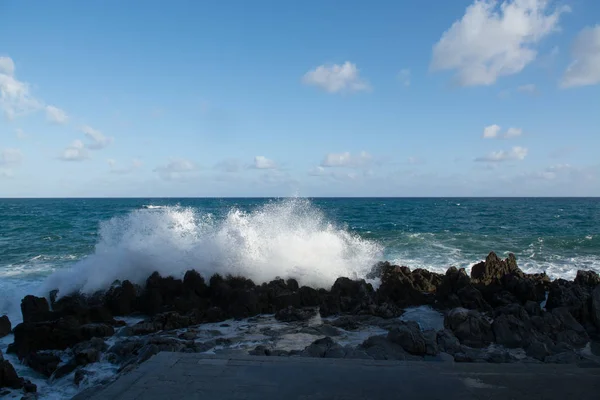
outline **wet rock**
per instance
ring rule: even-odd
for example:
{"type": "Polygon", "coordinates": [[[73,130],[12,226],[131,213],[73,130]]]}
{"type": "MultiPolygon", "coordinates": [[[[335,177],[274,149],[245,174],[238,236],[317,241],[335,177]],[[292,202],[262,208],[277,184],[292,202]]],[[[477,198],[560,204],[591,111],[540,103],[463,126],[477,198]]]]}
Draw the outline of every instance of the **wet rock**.
{"type": "Polygon", "coordinates": [[[74,359],[73,359],[64,364],[59,366],[57,370],[54,373],[52,377],[53,380],[57,380],[63,378],[63,377],[68,375],[74,371],[78,366],[78,365],[74,359]]]}
{"type": "Polygon", "coordinates": [[[593,288],[600,284],[600,275],[594,271],[590,271],[578,270],[574,282],[576,284],[593,288]]]}
{"type": "Polygon", "coordinates": [[[12,326],[8,316],[4,315],[0,318],[0,338],[1,338],[11,333],[12,330],[12,326]]]}
{"type": "Polygon", "coordinates": [[[531,357],[540,361],[544,361],[546,357],[550,356],[551,352],[546,343],[536,340],[535,340],[525,349],[527,356],[531,357]]]}
{"type": "Polygon", "coordinates": [[[82,334],[78,320],[72,317],[66,317],[55,321],[35,323],[22,323],[16,326],[13,331],[14,335],[14,343],[9,346],[10,351],[17,354],[21,358],[27,356],[29,353],[41,350],[63,350],[72,346],[86,339],[82,334]]]}
{"type": "Polygon", "coordinates": [[[358,313],[359,310],[366,309],[369,305],[374,304],[374,291],[372,286],[363,280],[353,280],[342,277],[337,279],[331,289],[331,296],[339,299],[339,311],[345,313],[358,313]]]}
{"type": "Polygon", "coordinates": [[[383,334],[382,336],[372,336],[365,340],[357,349],[363,351],[372,358],[376,360],[419,360],[422,358],[411,355],[404,350],[401,346],[388,340],[383,334]]]}
{"type": "Polygon", "coordinates": [[[531,316],[537,316],[541,315],[541,311],[542,311],[539,303],[532,301],[527,301],[524,305],[524,307],[527,313],[531,316]]]}
{"type": "Polygon", "coordinates": [[[312,288],[305,286],[303,286],[298,289],[298,297],[301,307],[317,307],[320,303],[320,296],[318,291],[312,288]]]}
{"type": "Polygon", "coordinates": [[[26,357],[24,359],[24,363],[32,369],[38,372],[47,377],[49,377],[56,371],[58,367],[61,362],[61,358],[53,351],[40,351],[31,353],[26,357]]]}
{"type": "Polygon", "coordinates": [[[435,330],[431,329],[423,332],[423,336],[425,340],[426,346],[426,354],[432,356],[438,355],[439,351],[437,341],[437,333],[435,330]]]}
{"type": "Polygon", "coordinates": [[[341,358],[339,357],[333,357],[340,354],[341,349],[344,349],[329,337],[324,337],[326,338],[319,339],[315,341],[304,349],[301,354],[301,356],[309,357],[324,358],[329,354],[329,358],[341,358]]]}
{"type": "Polygon", "coordinates": [[[313,317],[317,314],[317,310],[313,308],[296,309],[296,308],[290,306],[286,308],[279,311],[275,314],[275,319],[285,322],[305,321],[313,317]]]}
{"type": "Polygon", "coordinates": [[[89,341],[80,343],[73,348],[73,352],[75,361],[78,365],[84,365],[96,362],[100,360],[101,352],[106,350],[108,346],[106,344],[101,338],[95,337],[89,341]]]}
{"type": "Polygon", "coordinates": [[[19,389],[23,387],[23,379],[19,378],[14,368],[11,363],[7,360],[0,360],[0,388],[8,387],[7,388],[19,389]]]}
{"type": "Polygon", "coordinates": [[[341,332],[336,328],[328,324],[321,324],[323,325],[312,326],[303,328],[298,332],[305,333],[318,336],[321,335],[333,337],[341,335],[341,332]]]}
{"type": "Polygon", "coordinates": [[[447,313],[444,320],[444,326],[452,331],[462,344],[472,347],[478,348],[483,347],[494,341],[494,335],[490,323],[483,315],[476,311],[462,308],[455,308],[447,313]]]}
{"type": "Polygon", "coordinates": [[[118,286],[113,287],[105,293],[104,303],[106,307],[113,315],[122,316],[130,315],[136,308],[136,299],[138,295],[136,287],[129,281],[125,280],[118,286]]]}
{"type": "Polygon", "coordinates": [[[506,260],[501,260],[493,251],[487,256],[485,261],[473,265],[471,269],[471,279],[476,283],[481,283],[485,285],[489,285],[495,281],[500,281],[503,276],[510,274],[523,275],[522,271],[518,268],[515,255],[511,253],[506,260]]]}
{"type": "Polygon", "coordinates": [[[141,311],[149,315],[153,315],[157,313],[167,311],[173,308],[174,300],[183,295],[183,283],[181,280],[170,277],[162,277],[158,272],[154,272],[147,280],[138,302],[141,311]]]}
{"type": "Polygon", "coordinates": [[[592,319],[597,329],[600,330],[600,285],[599,285],[593,290],[592,295],[591,303],[592,319]]]}
{"type": "Polygon", "coordinates": [[[427,353],[427,348],[425,338],[418,324],[413,321],[403,322],[399,324],[388,333],[387,339],[391,342],[399,345],[410,354],[419,355],[423,355],[427,353]]]}
{"type": "Polygon", "coordinates": [[[347,331],[352,331],[360,329],[362,325],[356,316],[341,316],[331,322],[331,325],[335,326],[335,327],[343,329],[347,331]]]}
{"type": "Polygon", "coordinates": [[[458,269],[455,267],[450,267],[446,272],[437,288],[436,295],[437,300],[444,306],[457,307],[461,307],[461,302],[457,295],[458,290],[465,288],[471,284],[469,276],[466,273],[464,268],[458,269]]]}
{"type": "Polygon", "coordinates": [[[549,287],[548,298],[546,305],[546,310],[551,310],[555,308],[567,307],[576,320],[582,323],[590,321],[592,312],[591,307],[591,302],[592,292],[590,288],[576,284],[572,282],[561,279],[557,279],[551,283],[549,287]]]}
{"type": "Polygon", "coordinates": [[[185,328],[198,322],[194,317],[181,315],[178,313],[173,311],[171,312],[166,312],[154,315],[154,316],[146,320],[140,322],[132,326],[123,329],[123,335],[132,336],[145,335],[161,331],[166,331],[185,328]]]}
{"type": "Polygon", "coordinates": [[[83,338],[88,339],[95,337],[99,338],[102,337],[112,336],[115,331],[113,327],[109,325],[100,323],[93,323],[87,324],[81,326],[80,328],[83,338]]]}
{"type": "Polygon", "coordinates": [[[444,352],[452,355],[460,351],[461,347],[459,340],[456,337],[451,330],[447,329],[443,329],[445,330],[438,331],[436,336],[438,348],[441,352],[444,352]]]}
{"type": "Polygon", "coordinates": [[[378,264],[381,275],[381,283],[377,292],[379,303],[385,302],[392,303],[399,307],[405,307],[413,305],[418,305],[429,304],[433,302],[433,297],[428,291],[434,286],[424,283],[428,279],[422,274],[418,273],[418,282],[416,283],[409,268],[396,266],[387,262],[378,264]]]}
{"type": "Polygon", "coordinates": [[[525,322],[512,315],[503,314],[494,319],[492,326],[492,330],[494,334],[496,343],[497,343],[506,347],[511,348],[527,347],[531,341],[532,329],[531,327],[526,326],[525,322]]]}
{"type": "Polygon", "coordinates": [[[37,385],[28,380],[24,380],[23,389],[24,393],[26,393],[26,395],[33,394],[37,392],[37,385]]]}
{"type": "Polygon", "coordinates": [[[204,315],[204,319],[208,322],[211,323],[223,321],[227,319],[227,317],[224,312],[220,307],[212,307],[208,309],[207,309],[204,315]]]}
{"type": "Polygon", "coordinates": [[[185,292],[192,293],[201,298],[207,296],[208,291],[208,287],[205,282],[204,278],[195,270],[190,270],[185,273],[183,281],[183,288],[185,292]]]}
{"type": "Polygon", "coordinates": [[[45,298],[28,295],[23,298],[21,302],[21,309],[24,323],[33,322],[38,322],[47,321],[53,319],[53,314],[50,310],[48,302],[45,298]]]}
{"type": "Polygon", "coordinates": [[[491,311],[492,307],[485,301],[481,292],[470,284],[456,291],[456,295],[458,298],[462,307],[469,309],[477,310],[482,311],[491,311]]]}
{"type": "Polygon", "coordinates": [[[74,376],[74,380],[73,381],[76,386],[79,386],[84,379],[90,374],[89,372],[83,369],[79,369],[75,372],[74,376]]]}

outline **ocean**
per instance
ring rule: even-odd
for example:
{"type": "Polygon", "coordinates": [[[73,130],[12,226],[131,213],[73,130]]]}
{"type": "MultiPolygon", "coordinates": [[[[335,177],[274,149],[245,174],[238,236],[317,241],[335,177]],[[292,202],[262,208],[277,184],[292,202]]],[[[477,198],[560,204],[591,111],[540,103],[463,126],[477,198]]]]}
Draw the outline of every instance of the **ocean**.
{"type": "MultiPolygon", "coordinates": [[[[384,260],[411,267],[443,272],[450,266],[469,268],[493,250],[502,256],[515,252],[520,267],[527,272],[546,272],[553,278],[573,278],[579,268],[600,271],[600,198],[377,198],[183,199],[0,199],[0,315],[7,314],[15,326],[21,320],[20,301],[27,293],[44,296],[57,287],[63,295],[76,290],[89,293],[109,287],[114,281],[127,279],[141,283],[154,271],[181,278],[187,269],[196,269],[207,278],[214,273],[244,275],[258,283],[280,277],[295,277],[301,285],[329,288],[338,276],[357,278],[365,277],[374,263],[384,260]]],[[[272,316],[198,326],[198,340],[212,340],[216,331],[221,339],[231,339],[231,346],[217,351],[248,351],[261,344],[285,350],[302,349],[317,337],[301,328],[278,323],[272,316]],[[265,329],[280,332],[273,337],[264,336],[265,329]]],[[[6,348],[13,339],[10,335],[0,339],[0,348],[21,375],[35,382],[41,399],[65,399],[88,387],[107,381],[116,376],[118,367],[105,359],[86,367],[87,378],[79,387],[73,383],[73,374],[57,380],[47,380],[24,365],[12,354],[6,354],[6,348]]],[[[401,319],[418,321],[423,326],[439,330],[443,325],[443,316],[427,306],[407,310],[401,319]]],[[[381,328],[373,327],[356,332],[344,332],[338,343],[357,345],[371,335],[386,333],[381,328]]],[[[119,334],[107,339],[109,346],[117,342],[119,334]]],[[[141,319],[128,318],[125,322],[134,323],[141,319]]],[[[21,398],[15,391],[10,398],[21,398]]]]}
{"type": "Polygon", "coordinates": [[[444,271],[450,266],[469,267],[494,250],[500,255],[515,252],[520,267],[528,272],[546,271],[552,278],[574,278],[577,269],[600,270],[600,198],[434,198],[200,199],[129,199],[0,199],[0,313],[19,321],[19,300],[27,293],[44,294],[57,287],[64,293],[75,290],[90,292],[107,287],[116,280],[128,279],[141,282],[154,271],[177,276],[192,268],[207,276],[215,273],[244,275],[258,282],[271,280],[277,276],[297,278],[301,284],[328,288],[338,276],[363,278],[375,261],[385,260],[415,268],[444,271]]]}

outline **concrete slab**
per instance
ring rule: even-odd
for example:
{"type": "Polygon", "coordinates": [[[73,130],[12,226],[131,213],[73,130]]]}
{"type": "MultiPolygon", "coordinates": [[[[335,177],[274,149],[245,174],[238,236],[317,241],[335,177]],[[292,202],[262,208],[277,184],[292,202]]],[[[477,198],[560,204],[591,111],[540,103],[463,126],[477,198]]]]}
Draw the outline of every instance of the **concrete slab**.
{"type": "Polygon", "coordinates": [[[518,364],[488,364],[384,361],[277,357],[232,356],[227,358],[194,354],[160,353],[135,370],[102,389],[80,394],[73,399],[79,400],[198,399],[289,399],[306,400],[329,399],[344,400],[367,399],[491,399],[563,399],[598,400],[600,391],[600,368],[582,368],[572,365],[518,364]]]}

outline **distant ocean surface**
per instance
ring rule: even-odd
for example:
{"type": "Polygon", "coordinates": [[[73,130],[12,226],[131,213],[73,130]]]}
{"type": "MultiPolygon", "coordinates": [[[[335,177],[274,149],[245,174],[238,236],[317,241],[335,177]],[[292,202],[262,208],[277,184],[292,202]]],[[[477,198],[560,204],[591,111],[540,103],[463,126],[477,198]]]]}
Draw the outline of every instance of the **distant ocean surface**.
{"type": "Polygon", "coordinates": [[[469,267],[492,251],[502,255],[512,252],[517,255],[519,266],[526,271],[545,271],[552,277],[573,278],[577,269],[591,269],[600,272],[600,198],[341,198],[311,199],[0,199],[0,315],[7,313],[18,322],[20,298],[29,293],[46,294],[49,289],[58,288],[64,293],[74,290],[90,292],[108,287],[115,280],[128,279],[141,282],[153,271],[179,276],[192,267],[207,276],[215,272],[245,275],[259,282],[279,277],[295,277],[303,284],[327,288],[338,276],[363,277],[375,261],[388,260],[414,268],[444,271],[450,266],[469,267]]]}

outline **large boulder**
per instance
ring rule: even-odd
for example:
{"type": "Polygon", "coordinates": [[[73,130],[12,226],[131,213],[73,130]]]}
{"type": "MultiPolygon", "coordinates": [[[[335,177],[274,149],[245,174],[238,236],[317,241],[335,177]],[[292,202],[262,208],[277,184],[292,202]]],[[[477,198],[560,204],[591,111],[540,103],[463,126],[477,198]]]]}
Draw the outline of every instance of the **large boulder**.
{"type": "Polygon", "coordinates": [[[580,285],[573,282],[561,279],[557,279],[550,284],[549,289],[548,298],[546,304],[546,309],[551,310],[555,308],[567,307],[573,316],[581,323],[591,322],[592,317],[591,302],[592,292],[589,287],[580,285]]]}
{"type": "Polygon", "coordinates": [[[474,310],[469,310],[462,308],[456,308],[449,311],[446,315],[444,320],[444,324],[446,328],[451,330],[461,343],[471,347],[478,348],[486,346],[494,341],[494,334],[490,323],[485,316],[474,310]]]}
{"type": "Polygon", "coordinates": [[[372,285],[367,283],[363,280],[353,280],[343,277],[337,279],[332,287],[330,292],[332,297],[339,299],[339,307],[341,312],[346,313],[356,313],[362,309],[369,308],[367,307],[375,302],[373,298],[374,292],[372,285]]]}
{"type": "Polygon", "coordinates": [[[275,319],[284,322],[289,322],[304,321],[308,320],[317,314],[316,309],[312,308],[307,308],[299,309],[289,306],[289,307],[278,311],[275,315],[275,319]]]}
{"type": "Polygon", "coordinates": [[[328,358],[343,358],[344,354],[343,347],[335,342],[329,337],[324,337],[326,338],[319,339],[315,341],[304,349],[300,355],[305,357],[328,358]]]}
{"type": "Polygon", "coordinates": [[[512,315],[502,314],[495,318],[492,324],[492,328],[495,338],[496,343],[509,348],[525,348],[531,343],[533,334],[532,327],[527,325],[525,322],[512,315]]]}
{"type": "Polygon", "coordinates": [[[447,329],[443,329],[445,330],[438,331],[436,337],[438,350],[449,354],[453,355],[461,350],[461,345],[458,339],[451,330],[447,329]]]}
{"type": "Polygon", "coordinates": [[[50,349],[62,350],[71,347],[85,339],[81,331],[79,321],[73,317],[65,317],[54,321],[50,321],[34,323],[29,322],[20,324],[15,327],[13,331],[14,335],[14,342],[10,345],[8,350],[15,353],[21,358],[26,357],[29,353],[41,350],[52,350],[50,349]]]}
{"type": "Polygon", "coordinates": [[[4,315],[0,318],[0,338],[1,338],[9,334],[12,330],[12,326],[8,316],[4,315]]]}
{"type": "Polygon", "coordinates": [[[419,355],[423,355],[427,353],[427,347],[425,338],[418,324],[413,321],[403,322],[402,322],[390,330],[388,334],[387,339],[391,342],[399,345],[410,354],[419,355]]]}
{"type": "Polygon", "coordinates": [[[151,315],[161,312],[171,310],[176,298],[182,296],[184,289],[182,280],[171,277],[162,277],[158,272],[154,272],[147,280],[139,299],[139,307],[142,312],[151,315]]]}
{"type": "Polygon", "coordinates": [[[589,287],[594,288],[600,284],[600,275],[594,271],[590,271],[578,270],[574,282],[576,284],[589,287]]]}
{"type": "Polygon", "coordinates": [[[119,285],[110,288],[105,295],[104,303],[107,308],[113,315],[120,316],[125,316],[130,314],[136,310],[136,299],[138,295],[136,287],[129,281],[125,280],[119,285]]]}
{"type": "Polygon", "coordinates": [[[457,295],[458,291],[471,285],[470,277],[466,273],[464,268],[458,269],[455,267],[450,267],[442,278],[436,292],[437,299],[445,305],[449,305],[460,306],[460,301],[457,295]]]}
{"type": "Polygon", "coordinates": [[[18,389],[22,388],[24,384],[24,380],[18,376],[13,366],[8,360],[0,359],[0,388],[9,388],[18,389]]]}
{"type": "Polygon", "coordinates": [[[592,303],[591,307],[592,311],[592,318],[594,323],[598,330],[600,330],[600,285],[597,285],[595,289],[593,290],[592,295],[592,303]]]}
{"type": "Polygon", "coordinates": [[[24,363],[32,369],[36,371],[49,378],[56,371],[58,367],[61,362],[61,357],[53,351],[38,351],[31,353],[24,358],[24,363]]]}
{"type": "Polygon", "coordinates": [[[416,275],[417,279],[416,282],[411,271],[408,267],[395,266],[387,262],[378,264],[378,272],[381,277],[381,283],[377,291],[378,299],[380,303],[386,302],[394,304],[399,307],[404,307],[414,305],[418,305],[429,304],[433,302],[433,298],[428,291],[433,291],[434,287],[428,279],[421,269],[416,275]]]}
{"type": "Polygon", "coordinates": [[[48,302],[45,298],[28,295],[22,299],[21,304],[21,309],[24,323],[33,322],[39,322],[46,321],[50,320],[54,318],[53,314],[50,310],[50,307],[48,302]]]}
{"type": "Polygon", "coordinates": [[[372,336],[365,340],[357,349],[357,350],[365,352],[370,358],[377,360],[418,360],[423,358],[415,356],[408,353],[398,344],[392,342],[382,335],[383,336],[372,336]]]}
{"type": "Polygon", "coordinates": [[[510,274],[523,275],[522,271],[518,268],[515,255],[510,253],[507,259],[501,260],[493,251],[487,256],[485,261],[473,265],[471,271],[471,278],[474,283],[491,284],[492,282],[501,280],[503,276],[510,274]]]}

